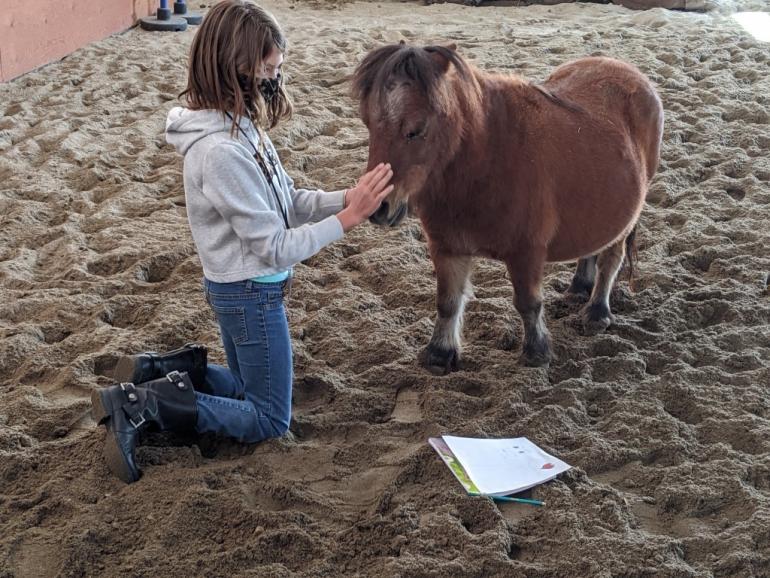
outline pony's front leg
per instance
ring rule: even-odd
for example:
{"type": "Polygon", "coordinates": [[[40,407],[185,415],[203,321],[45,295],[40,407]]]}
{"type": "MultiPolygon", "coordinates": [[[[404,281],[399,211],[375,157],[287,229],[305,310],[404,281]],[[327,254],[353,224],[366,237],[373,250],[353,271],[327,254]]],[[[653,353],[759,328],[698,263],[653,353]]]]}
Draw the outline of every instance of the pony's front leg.
{"type": "Polygon", "coordinates": [[[521,362],[530,367],[537,367],[548,366],[552,357],[552,353],[549,333],[545,323],[541,285],[545,261],[544,252],[533,252],[507,261],[506,262],[515,293],[514,304],[522,319],[524,328],[524,337],[521,362]]]}
{"type": "Polygon", "coordinates": [[[437,279],[437,318],[431,339],[426,349],[423,364],[431,371],[440,370],[446,374],[458,368],[461,351],[461,330],[465,304],[471,293],[469,278],[471,266],[471,258],[467,256],[456,256],[433,253],[432,258],[437,279]]]}

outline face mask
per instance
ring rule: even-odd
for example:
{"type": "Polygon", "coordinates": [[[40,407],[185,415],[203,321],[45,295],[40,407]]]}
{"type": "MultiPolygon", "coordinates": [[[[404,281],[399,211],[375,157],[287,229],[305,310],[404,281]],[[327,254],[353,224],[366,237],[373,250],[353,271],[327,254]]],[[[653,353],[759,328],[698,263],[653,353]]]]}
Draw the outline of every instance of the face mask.
{"type": "Polygon", "coordinates": [[[266,103],[270,103],[276,96],[278,94],[281,81],[281,76],[280,74],[274,79],[263,79],[259,85],[259,89],[266,103]]]}

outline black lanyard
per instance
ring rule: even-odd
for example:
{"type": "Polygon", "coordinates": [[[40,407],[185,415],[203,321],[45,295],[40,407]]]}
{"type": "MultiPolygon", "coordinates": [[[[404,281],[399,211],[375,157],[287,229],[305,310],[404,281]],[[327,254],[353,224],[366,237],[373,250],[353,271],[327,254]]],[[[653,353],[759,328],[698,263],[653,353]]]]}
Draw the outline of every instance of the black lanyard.
{"type": "MultiPolygon", "coordinates": [[[[273,170],[272,174],[263,157],[242,127],[238,123],[238,129],[250,145],[254,150],[254,157],[264,176],[268,182],[272,190],[285,225],[287,229],[291,228],[288,221],[287,214],[280,199],[280,195],[275,186],[273,178],[273,174],[277,177],[278,173],[275,161],[269,150],[265,148],[266,154],[273,170]]],[[[226,113],[227,117],[234,121],[230,113],[226,113]]]]}

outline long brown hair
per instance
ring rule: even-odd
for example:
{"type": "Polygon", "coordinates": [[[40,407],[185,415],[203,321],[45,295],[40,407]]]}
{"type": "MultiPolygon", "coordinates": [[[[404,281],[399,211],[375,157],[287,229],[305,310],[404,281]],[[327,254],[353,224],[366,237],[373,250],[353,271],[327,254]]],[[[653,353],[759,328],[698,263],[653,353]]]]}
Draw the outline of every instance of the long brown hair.
{"type": "Polygon", "coordinates": [[[192,42],[189,59],[187,88],[178,96],[185,99],[192,110],[213,109],[233,115],[233,132],[241,117],[250,118],[259,128],[273,128],[280,120],[291,116],[293,109],[292,102],[285,91],[281,80],[277,94],[268,102],[263,99],[259,90],[260,81],[258,77],[264,60],[275,47],[285,54],[287,43],[279,25],[270,13],[249,0],[222,0],[208,12],[192,42]]]}

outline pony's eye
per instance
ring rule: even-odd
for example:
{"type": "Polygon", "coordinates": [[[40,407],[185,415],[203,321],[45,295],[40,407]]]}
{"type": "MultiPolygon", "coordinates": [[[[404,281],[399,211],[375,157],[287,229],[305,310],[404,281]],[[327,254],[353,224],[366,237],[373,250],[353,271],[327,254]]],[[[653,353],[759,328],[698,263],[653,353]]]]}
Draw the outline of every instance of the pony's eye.
{"type": "Polygon", "coordinates": [[[416,129],[412,131],[411,131],[406,134],[406,140],[408,141],[412,141],[419,137],[423,136],[424,130],[425,129],[416,129]]]}

